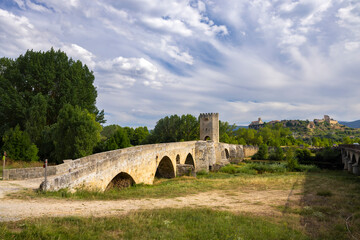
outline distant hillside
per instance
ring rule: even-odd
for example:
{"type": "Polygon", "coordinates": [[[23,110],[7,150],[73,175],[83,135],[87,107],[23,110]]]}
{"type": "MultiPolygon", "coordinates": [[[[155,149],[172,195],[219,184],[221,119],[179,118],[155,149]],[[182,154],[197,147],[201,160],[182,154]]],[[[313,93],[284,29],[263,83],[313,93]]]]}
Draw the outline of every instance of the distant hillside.
{"type": "Polygon", "coordinates": [[[355,120],[357,121],[347,122],[343,121],[339,121],[339,123],[348,127],[355,128],[360,128],[360,120],[355,120]]]}
{"type": "Polygon", "coordinates": [[[247,126],[235,126],[237,127],[233,130],[235,131],[239,129],[239,128],[243,128],[247,129],[249,127],[247,126]]]}
{"type": "Polygon", "coordinates": [[[338,141],[347,136],[351,138],[360,137],[360,129],[354,129],[343,125],[338,123],[332,124],[325,122],[316,122],[305,120],[307,121],[299,120],[283,120],[278,122],[272,121],[263,125],[273,125],[280,124],[284,127],[289,128],[293,134],[294,137],[305,139],[315,137],[326,138],[330,138],[338,141]]]}

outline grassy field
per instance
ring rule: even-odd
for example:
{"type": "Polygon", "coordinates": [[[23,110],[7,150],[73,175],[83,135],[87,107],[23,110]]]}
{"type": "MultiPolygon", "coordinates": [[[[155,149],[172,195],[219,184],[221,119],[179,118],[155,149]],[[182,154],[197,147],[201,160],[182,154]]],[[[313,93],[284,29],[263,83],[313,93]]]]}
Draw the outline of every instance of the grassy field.
{"type": "Polygon", "coordinates": [[[208,209],[161,209],[163,210],[142,211],[119,217],[99,218],[79,218],[75,217],[59,218],[45,218],[6,224],[0,224],[0,238],[9,239],[203,239],[205,240],[212,239],[308,239],[309,238],[297,230],[292,229],[283,224],[276,224],[259,217],[253,217],[241,215],[237,215],[222,211],[216,211],[208,209]]]}
{"type": "Polygon", "coordinates": [[[238,169],[246,166],[246,164],[227,167],[222,172],[199,175],[198,178],[186,177],[171,179],[158,179],[153,186],[143,185],[138,185],[119,191],[114,190],[103,193],[80,190],[74,194],[65,190],[57,192],[37,193],[29,192],[13,195],[14,198],[24,197],[39,198],[55,198],[95,200],[133,199],[148,198],[169,198],[209,191],[243,192],[250,191],[278,190],[296,191],[301,198],[300,202],[291,202],[270,206],[281,214],[275,215],[254,216],[250,213],[243,213],[210,209],[199,208],[195,209],[170,209],[141,211],[118,217],[94,218],[44,218],[8,223],[0,223],[0,239],[120,239],[251,239],[360,239],[360,177],[352,175],[342,171],[319,170],[315,172],[301,172],[291,173],[279,170],[279,166],[262,167],[256,173],[238,169]]]}

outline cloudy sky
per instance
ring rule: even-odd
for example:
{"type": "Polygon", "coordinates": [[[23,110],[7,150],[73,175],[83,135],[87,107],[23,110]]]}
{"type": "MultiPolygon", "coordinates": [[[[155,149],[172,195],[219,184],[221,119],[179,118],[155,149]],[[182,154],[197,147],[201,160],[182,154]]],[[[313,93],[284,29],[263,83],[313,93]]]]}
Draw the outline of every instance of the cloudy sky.
{"type": "Polygon", "coordinates": [[[0,57],[16,58],[30,49],[47,51],[52,47],[63,50],[74,59],[79,59],[93,70],[98,94],[97,107],[105,110],[107,123],[133,127],[145,125],[152,128],[160,118],[173,114],[192,114],[196,116],[203,112],[219,112],[221,120],[241,125],[245,125],[261,116],[263,120],[304,119],[322,118],[325,113],[338,120],[360,120],[360,0],[203,0],[90,0],[0,0],[0,57]]]}

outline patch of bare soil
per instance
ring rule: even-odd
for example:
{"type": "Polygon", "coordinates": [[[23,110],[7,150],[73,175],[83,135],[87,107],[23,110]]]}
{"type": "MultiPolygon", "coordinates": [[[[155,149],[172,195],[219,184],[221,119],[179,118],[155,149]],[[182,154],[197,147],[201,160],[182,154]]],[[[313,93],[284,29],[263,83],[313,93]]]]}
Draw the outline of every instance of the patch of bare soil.
{"type": "MultiPolygon", "coordinates": [[[[28,200],[20,199],[12,199],[0,198],[0,221],[14,221],[27,218],[47,216],[47,217],[68,216],[94,216],[98,217],[120,215],[133,211],[150,209],[169,208],[179,208],[188,207],[192,208],[201,207],[206,207],[234,212],[245,212],[257,215],[277,216],[283,214],[273,206],[281,205],[285,206],[293,202],[300,203],[300,196],[296,190],[275,190],[257,191],[253,190],[244,192],[232,191],[214,191],[174,198],[164,199],[140,199],[132,200],[88,201],[48,199],[32,199],[28,200]]],[[[18,181],[0,182],[0,196],[12,192],[26,188],[38,187],[40,183],[34,180],[30,181],[18,181]]]]}

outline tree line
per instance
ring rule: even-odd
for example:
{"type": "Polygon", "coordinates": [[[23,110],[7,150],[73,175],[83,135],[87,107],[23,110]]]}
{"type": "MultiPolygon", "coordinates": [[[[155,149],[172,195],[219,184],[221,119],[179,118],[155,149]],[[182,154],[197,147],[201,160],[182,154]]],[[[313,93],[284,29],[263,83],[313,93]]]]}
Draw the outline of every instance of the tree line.
{"type": "MultiPolygon", "coordinates": [[[[97,91],[94,85],[94,73],[80,61],[68,58],[66,53],[52,49],[45,52],[38,52],[31,50],[15,59],[5,58],[0,58],[0,149],[6,152],[11,159],[33,161],[47,159],[51,162],[59,163],[66,159],[75,159],[95,153],[144,144],[199,140],[199,118],[189,114],[179,116],[173,115],[162,118],[157,122],[153,130],[149,131],[146,127],[129,128],[116,125],[103,126],[106,121],[104,117],[104,110],[99,110],[96,106],[97,91]]],[[[292,146],[310,144],[316,146],[331,146],[335,143],[330,139],[324,138],[314,138],[309,141],[299,138],[295,138],[290,129],[278,124],[271,126],[267,126],[258,130],[239,128],[226,122],[219,121],[220,142],[245,145],[292,146]]],[[[345,142],[350,143],[355,140],[346,137],[345,142]]]]}

